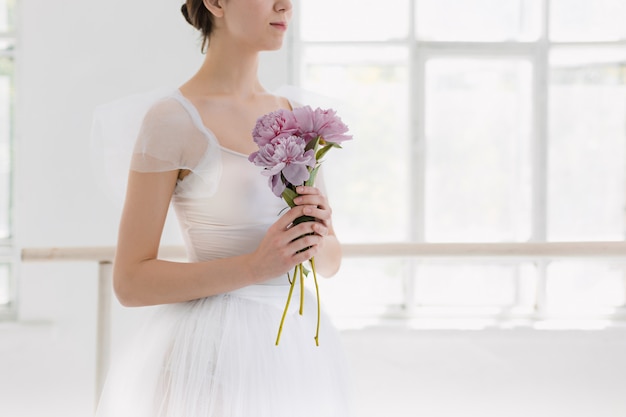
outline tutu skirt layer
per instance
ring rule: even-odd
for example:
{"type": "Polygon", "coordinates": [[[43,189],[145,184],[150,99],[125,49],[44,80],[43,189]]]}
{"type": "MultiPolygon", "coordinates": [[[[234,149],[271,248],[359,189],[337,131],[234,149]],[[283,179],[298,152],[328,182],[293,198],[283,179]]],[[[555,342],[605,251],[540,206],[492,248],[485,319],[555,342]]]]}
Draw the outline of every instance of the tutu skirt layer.
{"type": "Polygon", "coordinates": [[[108,376],[97,413],[99,417],[349,417],[349,386],[347,369],[338,334],[324,314],[320,326],[319,347],[314,342],[317,317],[315,297],[305,289],[303,315],[298,314],[299,298],[298,289],[294,291],[291,307],[285,321],[279,346],[274,345],[289,288],[283,285],[257,285],[217,296],[160,307],[143,328],[123,359],[117,361],[108,376]]]}

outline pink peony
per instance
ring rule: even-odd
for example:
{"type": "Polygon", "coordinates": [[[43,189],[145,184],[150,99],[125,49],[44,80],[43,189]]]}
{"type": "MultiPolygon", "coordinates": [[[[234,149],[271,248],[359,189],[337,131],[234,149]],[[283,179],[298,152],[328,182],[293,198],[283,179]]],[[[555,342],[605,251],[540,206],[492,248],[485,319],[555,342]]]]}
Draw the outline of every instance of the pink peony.
{"type": "Polygon", "coordinates": [[[298,127],[294,114],[290,111],[284,109],[280,109],[263,116],[258,119],[252,133],[254,142],[258,144],[260,148],[276,139],[292,136],[297,131],[298,127]]]}
{"type": "Polygon", "coordinates": [[[300,185],[309,179],[310,173],[309,168],[315,165],[315,155],[313,150],[305,151],[306,142],[303,138],[296,136],[291,136],[287,137],[280,137],[260,147],[259,151],[252,153],[248,159],[256,165],[264,168],[263,175],[269,176],[269,184],[274,194],[279,197],[281,196],[286,187],[283,179],[290,184],[295,185],[300,185]]]}
{"type": "Polygon", "coordinates": [[[307,141],[321,136],[324,142],[335,143],[340,143],[353,137],[350,135],[343,134],[348,132],[348,128],[336,114],[334,110],[330,109],[324,110],[319,108],[312,110],[310,106],[305,106],[293,109],[293,113],[299,127],[299,136],[301,136],[307,141]]]}
{"type": "MultiPolygon", "coordinates": [[[[324,110],[317,108],[314,112],[310,106],[297,108],[292,111],[280,110],[267,114],[258,119],[253,131],[253,138],[259,149],[247,158],[257,166],[263,167],[262,174],[269,177],[269,186],[275,195],[284,199],[290,207],[295,207],[294,197],[298,195],[295,190],[295,186],[303,184],[312,185],[315,177],[312,173],[317,173],[323,157],[331,148],[340,147],[338,143],[353,138],[345,133],[349,130],[332,109],[324,110]]],[[[301,294],[304,287],[304,278],[306,274],[304,266],[300,263],[294,267],[293,278],[289,277],[291,283],[287,302],[280,323],[276,343],[278,345],[297,276],[300,278],[301,294]]],[[[315,342],[319,347],[320,302],[314,258],[310,258],[310,262],[317,295],[318,318],[315,338],[315,342]]],[[[309,221],[315,221],[314,217],[303,215],[294,220],[294,224],[309,221]]],[[[303,301],[301,297],[300,314],[303,314],[303,301]]]]}

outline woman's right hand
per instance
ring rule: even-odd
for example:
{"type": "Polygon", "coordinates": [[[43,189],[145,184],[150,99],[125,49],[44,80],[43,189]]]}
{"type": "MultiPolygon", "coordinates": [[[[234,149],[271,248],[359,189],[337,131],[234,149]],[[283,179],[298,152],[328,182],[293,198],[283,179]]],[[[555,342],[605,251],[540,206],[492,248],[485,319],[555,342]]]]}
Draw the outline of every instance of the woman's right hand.
{"type": "Polygon", "coordinates": [[[321,247],[324,237],[328,232],[328,228],[320,222],[310,221],[294,225],[294,221],[299,217],[305,215],[304,210],[310,206],[303,205],[291,208],[270,227],[254,253],[251,254],[251,268],[255,281],[262,282],[282,275],[292,270],[297,264],[305,262],[315,256],[321,247]]]}

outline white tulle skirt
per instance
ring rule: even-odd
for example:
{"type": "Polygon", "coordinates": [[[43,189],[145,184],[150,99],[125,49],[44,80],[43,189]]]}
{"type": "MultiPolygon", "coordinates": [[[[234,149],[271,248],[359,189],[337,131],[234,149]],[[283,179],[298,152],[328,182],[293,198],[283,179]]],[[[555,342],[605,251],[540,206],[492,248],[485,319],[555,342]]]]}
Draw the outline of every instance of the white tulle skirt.
{"type": "Polygon", "coordinates": [[[320,329],[319,346],[315,346],[316,316],[316,301],[313,294],[305,290],[303,315],[298,315],[299,297],[297,286],[284,325],[279,345],[274,345],[289,287],[282,285],[256,285],[229,293],[188,302],[161,306],[153,315],[121,360],[116,360],[108,376],[97,413],[99,417],[349,417],[350,387],[346,363],[337,332],[323,314],[320,329]]]}

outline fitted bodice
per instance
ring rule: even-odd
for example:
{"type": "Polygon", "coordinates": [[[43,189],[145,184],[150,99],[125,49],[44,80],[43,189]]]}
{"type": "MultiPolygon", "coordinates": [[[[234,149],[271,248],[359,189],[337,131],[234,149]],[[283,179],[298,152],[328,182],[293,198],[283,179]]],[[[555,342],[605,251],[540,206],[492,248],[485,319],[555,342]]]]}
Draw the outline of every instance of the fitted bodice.
{"type": "Polygon", "coordinates": [[[158,172],[176,170],[189,170],[189,174],[177,182],[172,198],[172,203],[178,218],[190,262],[203,261],[250,253],[258,246],[268,228],[277,220],[287,207],[285,202],[273,194],[268,184],[268,177],[261,175],[261,169],[248,160],[248,156],[222,147],[216,135],[205,126],[199,113],[192,103],[177,90],[162,98],[149,109],[143,120],[134,149],[131,169],[141,172],[158,172]]]}
{"type": "Polygon", "coordinates": [[[203,191],[204,181],[193,172],[181,181],[188,187],[184,195],[175,194],[172,202],[179,221],[191,261],[201,261],[249,253],[256,248],[269,226],[275,222],[287,206],[285,202],[274,195],[267,184],[267,177],[261,175],[258,168],[248,161],[247,156],[219,147],[222,168],[215,192],[207,197],[203,191]],[[199,190],[194,194],[194,187],[199,190]]]}

